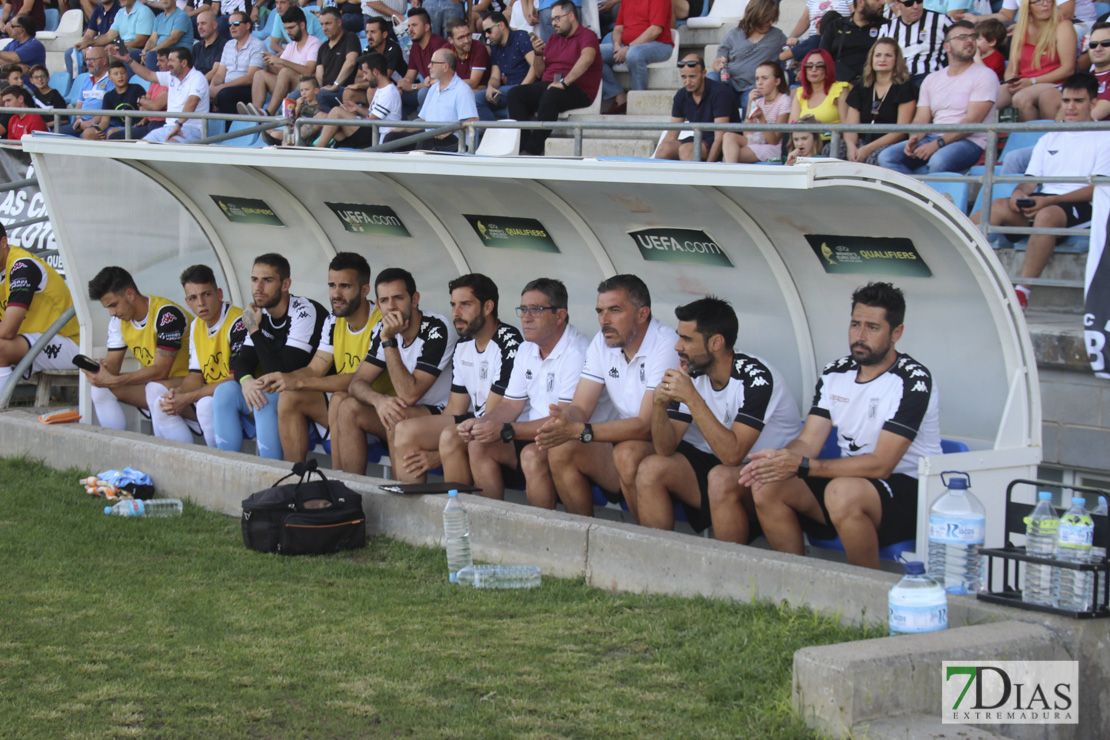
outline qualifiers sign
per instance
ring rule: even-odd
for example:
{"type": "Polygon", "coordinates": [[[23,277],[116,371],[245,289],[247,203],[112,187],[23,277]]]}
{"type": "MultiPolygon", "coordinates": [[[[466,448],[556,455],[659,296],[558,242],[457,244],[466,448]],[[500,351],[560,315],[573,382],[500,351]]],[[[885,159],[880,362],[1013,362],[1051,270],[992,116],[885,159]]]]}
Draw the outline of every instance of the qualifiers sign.
{"type": "Polygon", "coordinates": [[[393,210],[386,206],[381,206],[358,204],[325,202],[344,226],[346,231],[357,234],[410,237],[410,233],[393,210]]]}
{"type": "Polygon", "coordinates": [[[484,246],[496,248],[555,253],[561,252],[543,225],[536,219],[493,216],[487,216],[463,214],[482,241],[484,246]]]}
{"type": "Polygon", "coordinates": [[[211,197],[230,222],[266,225],[284,227],[285,225],[276,214],[263,200],[224,196],[211,195],[211,197]]]}
{"type": "Polygon", "coordinates": [[[702,265],[734,267],[725,253],[712,237],[700,230],[673,228],[650,228],[628,232],[645,260],[702,265]]]}
{"type": "Polygon", "coordinates": [[[906,238],[815,235],[806,234],[805,237],[828,274],[867,274],[905,276],[931,277],[932,273],[918,253],[912,241],[906,238]]]}

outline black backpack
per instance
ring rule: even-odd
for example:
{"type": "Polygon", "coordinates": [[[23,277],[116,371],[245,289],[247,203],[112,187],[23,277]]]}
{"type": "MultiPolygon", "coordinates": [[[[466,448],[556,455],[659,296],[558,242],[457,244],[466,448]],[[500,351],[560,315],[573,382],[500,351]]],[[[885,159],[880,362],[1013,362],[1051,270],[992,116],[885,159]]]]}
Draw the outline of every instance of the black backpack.
{"type": "Polygon", "coordinates": [[[315,459],[304,463],[295,463],[291,474],[284,477],[273,487],[252,494],[242,502],[242,529],[244,544],[249,548],[264,552],[276,552],[287,555],[322,554],[365,547],[366,541],[366,525],[361,496],[339,481],[329,480],[319,471],[315,459]],[[293,476],[300,478],[296,483],[282,483],[293,476]],[[314,473],[319,480],[311,480],[314,473]]]}

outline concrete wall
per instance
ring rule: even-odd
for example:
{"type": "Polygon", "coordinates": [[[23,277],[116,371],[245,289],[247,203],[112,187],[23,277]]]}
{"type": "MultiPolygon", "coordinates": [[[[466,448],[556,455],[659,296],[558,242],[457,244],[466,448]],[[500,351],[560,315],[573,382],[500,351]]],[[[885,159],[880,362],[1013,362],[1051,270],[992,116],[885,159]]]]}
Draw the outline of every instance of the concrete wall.
{"type": "Polygon", "coordinates": [[[1040,386],[1042,399],[1043,463],[1070,468],[1110,471],[1110,383],[1095,377],[1086,369],[1082,372],[1054,369],[1040,369],[1040,386]]]}

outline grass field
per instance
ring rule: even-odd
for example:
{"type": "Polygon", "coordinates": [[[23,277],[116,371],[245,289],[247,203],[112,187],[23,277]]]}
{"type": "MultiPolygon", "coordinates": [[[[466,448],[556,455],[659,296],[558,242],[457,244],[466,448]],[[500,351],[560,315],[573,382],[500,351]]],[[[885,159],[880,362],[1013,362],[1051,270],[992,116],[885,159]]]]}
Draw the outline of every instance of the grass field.
{"type": "Polygon", "coordinates": [[[23,460],[0,460],[0,563],[4,563],[0,612],[0,738],[223,737],[291,738],[426,737],[476,738],[812,737],[789,706],[792,654],[801,647],[878,636],[882,631],[845,628],[830,619],[765,603],[754,605],[604,592],[577,581],[545,578],[540,589],[520,592],[475,591],[447,583],[444,553],[378,537],[363,550],[338,556],[289,558],[246,551],[237,520],[187,505],[184,516],[167,520],[130,520],[102,515],[103,501],[87,496],[75,481],[89,471],[58,472],[23,460]]]}

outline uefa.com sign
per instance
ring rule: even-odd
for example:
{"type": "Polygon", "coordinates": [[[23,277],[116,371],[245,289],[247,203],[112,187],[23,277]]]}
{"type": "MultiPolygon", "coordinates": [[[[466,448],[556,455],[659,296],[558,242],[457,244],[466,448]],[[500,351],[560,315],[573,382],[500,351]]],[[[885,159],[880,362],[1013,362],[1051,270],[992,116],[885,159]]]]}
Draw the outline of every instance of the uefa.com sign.
{"type": "Polygon", "coordinates": [[[1078,724],[1078,661],[944,661],[942,665],[942,722],[946,724],[1078,724]]]}

